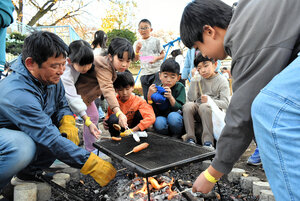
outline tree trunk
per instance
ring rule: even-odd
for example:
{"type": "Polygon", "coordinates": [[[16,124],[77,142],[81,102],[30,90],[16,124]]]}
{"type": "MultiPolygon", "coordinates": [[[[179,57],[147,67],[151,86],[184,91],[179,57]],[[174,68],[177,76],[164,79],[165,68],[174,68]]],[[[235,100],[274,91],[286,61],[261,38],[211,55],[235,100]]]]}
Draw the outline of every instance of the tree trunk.
{"type": "Polygon", "coordinates": [[[21,23],[23,22],[23,0],[19,0],[18,7],[14,4],[15,9],[17,13],[17,19],[16,20],[21,23]]]}
{"type": "Polygon", "coordinates": [[[28,23],[27,25],[31,26],[35,25],[38,20],[44,16],[47,12],[51,10],[51,9],[55,4],[55,2],[52,2],[54,0],[50,0],[48,1],[47,1],[44,5],[31,19],[28,23]],[[47,8],[44,8],[49,2],[50,4],[47,8]],[[52,3],[50,3],[51,1],[52,3]]]}

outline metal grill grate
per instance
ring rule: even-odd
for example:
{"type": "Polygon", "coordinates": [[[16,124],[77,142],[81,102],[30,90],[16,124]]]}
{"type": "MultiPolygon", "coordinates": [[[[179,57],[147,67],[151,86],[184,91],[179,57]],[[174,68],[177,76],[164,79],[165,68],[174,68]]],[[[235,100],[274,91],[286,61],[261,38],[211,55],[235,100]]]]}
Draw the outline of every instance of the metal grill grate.
{"type": "Polygon", "coordinates": [[[107,154],[120,160],[123,164],[135,169],[137,173],[141,175],[146,177],[165,172],[165,171],[193,162],[206,160],[214,157],[215,153],[203,147],[199,146],[192,145],[172,138],[148,132],[148,138],[142,138],[140,143],[135,142],[131,136],[123,138],[121,141],[104,140],[99,142],[94,143],[94,146],[101,151],[107,154]],[[149,143],[149,147],[141,151],[136,153],[132,153],[126,156],[125,157],[125,153],[129,152],[137,145],[144,142],[149,143]]]}

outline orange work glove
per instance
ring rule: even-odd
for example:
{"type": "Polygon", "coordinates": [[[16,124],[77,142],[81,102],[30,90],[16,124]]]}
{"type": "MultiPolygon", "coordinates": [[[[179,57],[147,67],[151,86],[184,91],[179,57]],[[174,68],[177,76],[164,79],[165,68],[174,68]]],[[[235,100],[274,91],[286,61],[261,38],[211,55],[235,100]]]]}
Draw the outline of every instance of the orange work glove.
{"type": "Polygon", "coordinates": [[[91,153],[90,156],[80,171],[81,173],[86,175],[88,174],[94,178],[96,182],[100,184],[102,187],[107,185],[115,176],[116,174],[116,170],[112,165],[112,164],[102,159],[93,153],[91,153]]]}
{"type": "Polygon", "coordinates": [[[67,139],[71,140],[73,142],[77,145],[78,145],[80,141],[78,135],[78,129],[75,125],[75,118],[71,115],[64,115],[60,122],[59,132],[63,134],[64,132],[67,136],[67,139]]]}

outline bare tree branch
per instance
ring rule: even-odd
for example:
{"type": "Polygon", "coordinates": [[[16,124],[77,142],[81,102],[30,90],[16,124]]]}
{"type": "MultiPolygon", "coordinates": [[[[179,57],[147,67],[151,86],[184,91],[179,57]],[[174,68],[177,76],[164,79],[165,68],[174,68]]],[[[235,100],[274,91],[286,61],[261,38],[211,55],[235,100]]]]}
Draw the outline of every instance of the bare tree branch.
{"type": "Polygon", "coordinates": [[[54,0],[50,0],[46,2],[35,15],[35,17],[34,15],[30,21],[29,21],[28,25],[31,26],[32,26],[42,17],[54,6],[56,1],[54,0]]]}
{"type": "Polygon", "coordinates": [[[30,2],[30,3],[39,10],[41,9],[39,5],[37,4],[38,3],[32,0],[30,2]]]}

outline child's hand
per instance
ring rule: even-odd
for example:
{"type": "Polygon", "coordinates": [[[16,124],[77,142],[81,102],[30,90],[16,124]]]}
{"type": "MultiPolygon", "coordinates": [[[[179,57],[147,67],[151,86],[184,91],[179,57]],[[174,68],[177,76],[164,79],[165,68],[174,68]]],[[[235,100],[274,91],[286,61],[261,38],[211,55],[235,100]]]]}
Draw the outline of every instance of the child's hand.
{"type": "Polygon", "coordinates": [[[140,53],[138,52],[140,51],[142,47],[142,43],[140,42],[138,42],[136,46],[136,53],[140,53]]]}
{"type": "Polygon", "coordinates": [[[101,131],[99,130],[98,129],[95,124],[91,123],[89,126],[89,129],[92,135],[93,135],[98,139],[100,137],[101,131]]]}
{"type": "Polygon", "coordinates": [[[197,68],[193,68],[191,71],[192,78],[193,76],[194,78],[195,73],[197,70],[197,68]]]}
{"type": "Polygon", "coordinates": [[[158,57],[154,56],[152,61],[148,62],[151,64],[152,64],[158,61],[158,57]]]}
{"type": "Polygon", "coordinates": [[[166,92],[164,93],[164,97],[168,98],[169,99],[173,97],[171,91],[170,87],[164,87],[164,88],[166,92]]]}
{"type": "Polygon", "coordinates": [[[109,128],[107,121],[109,119],[107,119],[103,121],[103,126],[105,130],[108,130],[109,128]]]}
{"type": "Polygon", "coordinates": [[[155,84],[153,84],[149,87],[148,92],[148,93],[150,96],[150,98],[152,94],[157,92],[157,89],[155,84]]]}
{"type": "Polygon", "coordinates": [[[207,95],[202,95],[201,98],[201,103],[207,103],[208,99],[207,95]]]}

